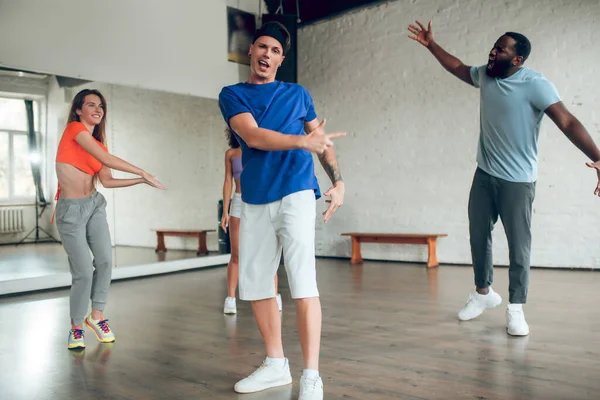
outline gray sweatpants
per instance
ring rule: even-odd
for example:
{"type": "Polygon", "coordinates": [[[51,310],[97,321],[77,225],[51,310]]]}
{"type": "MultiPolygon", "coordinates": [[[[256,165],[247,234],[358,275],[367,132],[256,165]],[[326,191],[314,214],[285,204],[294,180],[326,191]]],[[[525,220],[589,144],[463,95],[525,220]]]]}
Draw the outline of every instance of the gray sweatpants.
{"type": "Polygon", "coordinates": [[[488,288],[493,283],[492,232],[499,215],[504,227],[509,248],[509,303],[525,304],[527,298],[529,278],[530,262],[532,206],[535,195],[535,183],[516,183],[497,178],[490,175],[478,168],[475,173],[470,193],[468,210],[469,218],[470,241],[476,288],[488,288]]]}
{"type": "Polygon", "coordinates": [[[95,191],[90,197],[78,199],[70,199],[60,198],[57,203],[56,214],[56,222],[63,246],[68,256],[72,280],[70,299],[70,313],[75,325],[81,325],[88,312],[89,300],[91,299],[93,309],[103,310],[107,299],[112,270],[112,253],[111,242],[106,213],[106,201],[103,195],[95,191]],[[93,255],[93,261],[90,253],[90,249],[93,255]]]}

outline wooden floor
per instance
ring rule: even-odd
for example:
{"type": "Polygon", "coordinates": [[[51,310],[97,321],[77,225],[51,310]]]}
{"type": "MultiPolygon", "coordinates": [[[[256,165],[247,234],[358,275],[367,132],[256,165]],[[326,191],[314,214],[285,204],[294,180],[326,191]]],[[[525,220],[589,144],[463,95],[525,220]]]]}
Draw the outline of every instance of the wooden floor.
{"type": "MultiPolygon", "coordinates": [[[[67,254],[61,244],[51,243],[44,244],[6,245],[0,246],[0,281],[52,275],[69,272],[69,267],[67,254]]],[[[171,249],[166,252],[155,253],[154,248],[122,246],[113,247],[113,267],[121,267],[192,258],[198,257],[195,250],[179,250],[171,249]]],[[[217,254],[213,252],[211,255],[217,254]]]]}
{"type": "MultiPolygon", "coordinates": [[[[598,316],[600,273],[586,272],[532,270],[529,304],[525,307],[532,334],[525,338],[511,338],[505,333],[504,305],[471,322],[459,323],[455,315],[466,299],[473,279],[470,268],[445,266],[427,271],[422,265],[366,262],[363,266],[350,266],[347,261],[318,260],[318,273],[324,317],[321,367],[326,399],[525,399],[600,399],[600,320],[598,316]]],[[[290,359],[294,381],[293,386],[251,395],[236,395],[232,389],[234,383],[254,370],[264,359],[263,347],[248,303],[238,302],[238,316],[223,316],[222,307],[225,294],[225,268],[212,269],[113,283],[107,313],[118,339],[114,345],[99,345],[91,332],[87,333],[88,347],[83,354],[67,351],[68,309],[67,290],[20,297],[0,298],[0,398],[13,400],[24,399],[296,399],[302,363],[295,325],[295,315],[284,272],[280,272],[284,309],[282,316],[286,356],[290,359]]],[[[506,299],[507,269],[497,269],[495,288],[506,299]]]]}

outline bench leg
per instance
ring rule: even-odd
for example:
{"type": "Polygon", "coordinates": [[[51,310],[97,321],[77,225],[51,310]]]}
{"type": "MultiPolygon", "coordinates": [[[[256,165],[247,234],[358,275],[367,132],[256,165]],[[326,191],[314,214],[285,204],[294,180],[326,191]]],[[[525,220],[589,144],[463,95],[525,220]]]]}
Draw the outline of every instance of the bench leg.
{"type": "Polygon", "coordinates": [[[351,263],[354,264],[358,264],[363,262],[362,256],[361,253],[361,248],[360,241],[357,237],[352,237],[352,254],[351,263]]]}
{"type": "Polygon", "coordinates": [[[199,234],[198,240],[198,244],[197,255],[205,254],[209,254],[207,247],[207,237],[206,232],[204,232],[199,234]]]}
{"type": "Polygon", "coordinates": [[[157,246],[155,250],[155,252],[166,252],[167,250],[164,240],[164,234],[160,232],[157,232],[157,246]]]}
{"type": "Polygon", "coordinates": [[[440,266],[438,261],[437,256],[436,238],[429,238],[427,239],[428,249],[428,259],[427,266],[428,268],[440,266]]]}

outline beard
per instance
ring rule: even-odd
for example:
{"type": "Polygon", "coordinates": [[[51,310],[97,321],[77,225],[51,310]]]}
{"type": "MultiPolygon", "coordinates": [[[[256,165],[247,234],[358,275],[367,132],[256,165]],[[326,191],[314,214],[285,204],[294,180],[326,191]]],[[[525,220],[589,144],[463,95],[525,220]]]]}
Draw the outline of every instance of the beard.
{"type": "Polygon", "coordinates": [[[488,62],[488,67],[486,67],[486,74],[489,76],[494,78],[508,75],[508,73],[511,67],[511,60],[500,60],[496,59],[493,63],[493,65],[490,69],[488,62]]]}

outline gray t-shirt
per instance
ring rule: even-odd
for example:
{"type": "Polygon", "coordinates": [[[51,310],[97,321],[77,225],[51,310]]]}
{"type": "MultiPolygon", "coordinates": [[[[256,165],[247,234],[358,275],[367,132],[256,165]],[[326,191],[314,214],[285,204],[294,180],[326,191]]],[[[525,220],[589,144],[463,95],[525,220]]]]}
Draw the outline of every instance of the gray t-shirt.
{"type": "Polygon", "coordinates": [[[537,178],[538,148],[539,132],[545,109],[561,100],[556,89],[543,75],[528,68],[522,68],[514,74],[504,79],[493,78],[486,75],[486,66],[471,66],[470,73],[475,87],[480,89],[480,135],[477,158],[478,167],[493,176],[512,182],[534,182],[537,178]]]}

